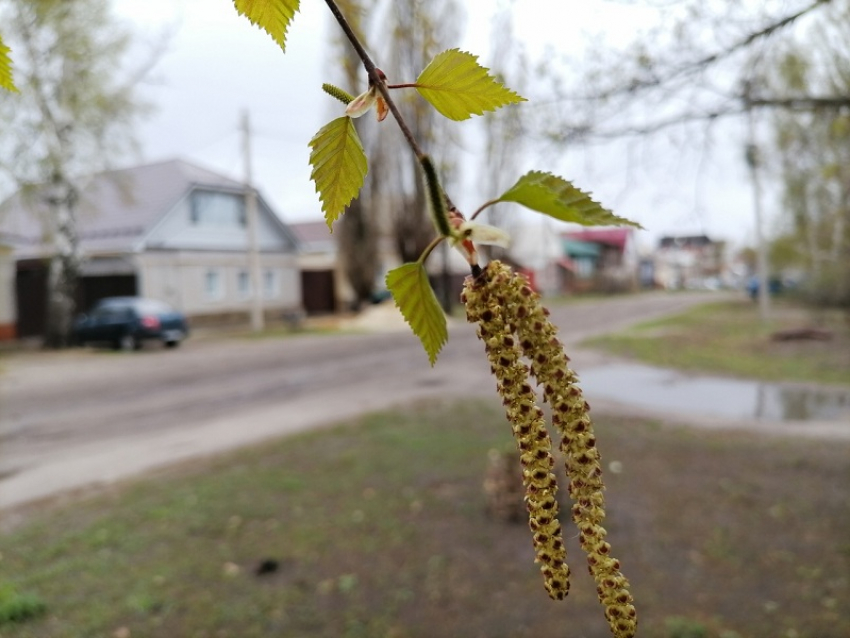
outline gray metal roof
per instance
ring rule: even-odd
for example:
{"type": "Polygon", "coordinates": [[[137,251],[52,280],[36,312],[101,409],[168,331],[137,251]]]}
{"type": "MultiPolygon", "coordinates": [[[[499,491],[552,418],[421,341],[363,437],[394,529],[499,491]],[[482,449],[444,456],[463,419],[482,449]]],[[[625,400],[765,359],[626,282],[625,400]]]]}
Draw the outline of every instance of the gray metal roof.
{"type": "MultiPolygon", "coordinates": [[[[209,188],[242,192],[245,186],[238,181],[180,159],[175,159],[124,169],[104,172],[90,177],[81,190],[78,208],[78,230],[81,248],[87,253],[127,252],[193,188],[209,188]]],[[[45,254],[44,220],[47,208],[39,201],[38,188],[27,192],[18,192],[0,205],[0,234],[15,247],[19,257],[45,254]]]]}

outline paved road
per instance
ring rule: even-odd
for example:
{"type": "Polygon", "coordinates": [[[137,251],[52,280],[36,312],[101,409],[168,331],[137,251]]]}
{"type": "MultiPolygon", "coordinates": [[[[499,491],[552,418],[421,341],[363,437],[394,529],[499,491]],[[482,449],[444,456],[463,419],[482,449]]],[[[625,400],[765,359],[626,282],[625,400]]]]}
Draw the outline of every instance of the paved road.
{"type": "MultiPolygon", "coordinates": [[[[85,350],[57,353],[23,353],[0,359],[0,509],[88,486],[101,485],[163,465],[210,454],[276,436],[329,424],[362,412],[435,396],[495,395],[489,367],[471,326],[461,322],[451,324],[449,344],[432,370],[417,339],[405,329],[362,334],[302,335],[285,339],[191,339],[176,352],[151,348],[135,354],[85,350]]],[[[615,330],[634,322],[680,310],[707,300],[706,294],[652,294],[583,302],[552,308],[564,342],[573,343],[590,335],[615,330]]],[[[578,371],[597,362],[591,353],[577,352],[573,361],[578,371]]]]}

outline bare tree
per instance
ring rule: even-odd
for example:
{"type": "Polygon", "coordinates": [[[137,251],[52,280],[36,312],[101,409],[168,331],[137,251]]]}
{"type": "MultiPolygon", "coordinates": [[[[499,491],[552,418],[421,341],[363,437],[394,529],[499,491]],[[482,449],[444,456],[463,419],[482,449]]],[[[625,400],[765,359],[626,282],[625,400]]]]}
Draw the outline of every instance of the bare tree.
{"type": "MultiPolygon", "coordinates": [[[[372,297],[379,268],[377,202],[381,196],[381,183],[377,177],[383,170],[382,156],[377,149],[372,149],[367,180],[358,197],[351,202],[342,218],[336,223],[336,231],[339,235],[338,246],[343,268],[354,295],[353,304],[355,309],[359,309],[363,303],[367,303],[372,297]]],[[[338,49],[345,82],[356,95],[363,80],[360,59],[346,40],[337,40],[336,45],[338,49]]],[[[369,12],[374,8],[374,0],[342,0],[339,4],[349,19],[349,23],[361,40],[365,39],[364,30],[369,12]]],[[[354,122],[358,130],[371,124],[365,118],[354,122]]]]}
{"type": "MultiPolygon", "coordinates": [[[[801,158],[786,156],[779,169],[766,158],[800,150],[801,139],[792,144],[786,137],[795,127],[789,120],[807,121],[817,130],[836,117],[845,117],[850,108],[850,48],[847,44],[850,4],[845,0],[794,0],[782,3],[709,3],[686,0],[655,2],[651,0],[622,1],[623,11],[654,10],[659,18],[656,27],[640,34],[627,47],[615,50],[597,45],[577,81],[563,89],[561,97],[542,109],[552,126],[544,129],[543,137],[561,146],[567,142],[602,143],[611,140],[651,140],[661,133],[681,146],[699,140],[707,150],[720,130],[731,140],[747,134],[746,156],[752,172],[757,237],[765,234],[761,226],[761,181],[773,176],[775,188],[785,180],[786,196],[796,188],[798,213],[803,203],[799,198],[801,173],[790,170],[801,158]],[[776,81],[777,72],[787,60],[789,49],[807,52],[818,59],[811,67],[831,69],[819,79],[798,86],[776,81]],[[767,140],[766,132],[780,121],[785,129],[786,147],[767,140]],[[719,121],[729,121],[730,128],[717,128],[719,121]]],[[[765,283],[769,275],[766,243],[760,239],[758,277],[765,283]]],[[[811,173],[806,179],[809,196],[807,209],[812,215],[815,190],[825,185],[811,173]]],[[[761,285],[759,299],[763,317],[767,315],[767,285],[761,285]]],[[[835,238],[844,233],[833,225],[831,255],[837,254],[835,238]]],[[[843,226],[843,215],[829,217],[843,226]]]]}
{"type": "MultiPolygon", "coordinates": [[[[401,0],[392,3],[383,22],[378,28],[379,33],[385,34],[387,47],[381,56],[392,63],[384,69],[391,83],[395,81],[408,82],[414,80],[436,54],[457,42],[461,24],[460,10],[455,0],[401,0]]],[[[396,248],[403,262],[415,261],[434,236],[433,223],[427,209],[426,189],[421,177],[418,160],[412,157],[405,161],[391,164],[383,178],[391,186],[394,197],[387,200],[396,248]]],[[[439,149],[429,149],[447,190],[451,188],[451,180],[459,180],[459,171],[453,159],[452,146],[449,142],[454,139],[450,122],[438,114],[414,92],[409,91],[399,97],[411,132],[424,145],[430,147],[430,142],[439,139],[443,143],[439,149]]],[[[381,130],[387,154],[391,156],[401,156],[400,150],[406,142],[397,130],[381,130]]]]}
{"type": "MultiPolygon", "coordinates": [[[[520,109],[500,109],[483,115],[485,145],[482,166],[482,179],[485,197],[491,197],[506,190],[520,173],[520,164],[527,132],[520,109]]],[[[526,80],[529,72],[527,61],[518,46],[513,33],[513,8],[508,6],[495,15],[492,28],[491,42],[497,43],[490,58],[490,65],[497,76],[508,75],[513,79],[513,88],[521,94],[525,93],[526,80]]],[[[503,205],[489,209],[487,215],[490,223],[510,232],[514,226],[518,206],[503,205]]],[[[486,246],[490,259],[502,259],[506,258],[507,249],[495,246],[486,246]]]]}
{"type": "MultiPolygon", "coordinates": [[[[772,122],[774,132],[774,167],[781,180],[784,206],[781,219],[785,232],[794,238],[792,242],[779,240],[778,244],[793,249],[798,258],[796,266],[805,268],[809,280],[807,289],[813,302],[850,307],[850,143],[850,108],[821,106],[804,110],[784,109],[775,112],[772,122]]],[[[837,94],[850,92],[850,49],[847,45],[850,28],[845,20],[816,26],[806,39],[787,43],[784,57],[769,79],[771,89],[793,98],[818,90],[837,94]]]]}
{"type": "Polygon", "coordinates": [[[551,102],[547,117],[554,123],[546,132],[548,138],[558,141],[595,140],[651,135],[678,126],[716,121],[721,118],[745,114],[750,109],[808,110],[824,107],[850,107],[850,93],[838,87],[790,95],[774,90],[763,82],[766,69],[778,62],[776,52],[782,48],[782,42],[812,24],[836,24],[847,19],[847,0],[795,0],[791,2],[759,5],[732,2],[716,3],[676,0],[662,4],[639,0],[623,2],[624,10],[639,7],[656,8],[658,23],[621,49],[595,47],[576,82],[561,88],[561,97],[551,102]]]}
{"type": "MultiPolygon", "coordinates": [[[[414,262],[434,237],[433,223],[428,212],[426,190],[422,180],[418,160],[404,151],[406,140],[395,127],[375,124],[372,118],[360,118],[355,126],[376,128],[360,138],[368,140],[369,171],[366,182],[357,199],[351,203],[339,224],[341,257],[358,306],[370,298],[380,269],[378,243],[388,234],[401,261],[414,262]],[[404,157],[403,162],[389,161],[389,157],[404,157]]],[[[361,41],[373,40],[377,44],[376,56],[387,63],[382,69],[391,82],[409,82],[415,79],[435,55],[455,42],[460,29],[459,9],[455,0],[403,0],[396,2],[346,0],[340,4],[361,41]]],[[[433,139],[452,140],[451,122],[440,116],[412,90],[406,90],[396,98],[404,110],[411,133],[425,145],[433,139]]],[[[356,94],[365,89],[365,79],[353,50],[342,42],[342,62],[347,88],[356,94]]],[[[445,181],[457,180],[458,172],[453,162],[451,144],[444,144],[432,155],[445,181]]]]}
{"type": "Polygon", "coordinates": [[[0,115],[4,123],[0,131],[0,147],[7,158],[0,167],[18,188],[36,198],[35,207],[46,211],[42,224],[44,237],[52,247],[48,280],[47,327],[44,345],[61,348],[69,344],[80,263],[77,211],[81,179],[98,170],[132,145],[132,122],[144,110],[134,91],[139,74],[122,74],[121,61],[130,43],[129,35],[111,18],[107,0],[11,0],[3,14],[16,61],[16,81],[21,93],[0,95],[0,115]]]}

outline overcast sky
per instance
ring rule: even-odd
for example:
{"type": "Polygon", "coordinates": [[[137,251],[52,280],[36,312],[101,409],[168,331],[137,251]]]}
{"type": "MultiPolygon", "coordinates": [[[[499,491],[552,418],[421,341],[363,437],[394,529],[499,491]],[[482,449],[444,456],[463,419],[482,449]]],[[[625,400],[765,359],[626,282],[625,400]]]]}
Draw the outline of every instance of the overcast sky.
{"type": "MultiPolygon", "coordinates": [[[[319,200],[310,177],[308,141],[322,125],[340,113],[341,105],[321,92],[321,83],[338,78],[328,67],[331,23],[326,5],[320,0],[302,0],[302,7],[291,26],[285,55],[269,37],[236,13],[231,0],[113,0],[117,15],[135,30],[139,42],[135,54],[139,58],[168,32],[168,47],[141,92],[156,108],[138,131],[145,162],[181,157],[239,179],[245,174],[239,129],[240,112],[248,109],[252,123],[253,167],[255,184],[286,221],[321,219],[319,200]]],[[[523,161],[523,171],[534,168],[551,171],[571,180],[621,216],[637,220],[647,228],[642,244],[649,245],[665,234],[708,233],[712,238],[729,240],[737,245],[753,243],[751,190],[743,172],[741,139],[724,139],[722,132],[710,153],[701,146],[658,152],[659,146],[632,145],[593,151],[576,148],[543,165],[532,153],[523,161]]],[[[540,57],[547,45],[562,53],[579,54],[585,40],[581,35],[602,34],[611,42],[626,41],[643,18],[639,9],[599,0],[516,0],[514,29],[532,60],[540,57]]],[[[465,37],[455,45],[480,56],[481,64],[488,66],[491,7],[503,4],[494,0],[475,0],[462,3],[467,9],[465,37]]],[[[462,209],[471,210],[491,195],[474,193],[468,198],[451,194],[462,209]]],[[[474,143],[467,146],[465,163],[476,164],[474,143]]]]}

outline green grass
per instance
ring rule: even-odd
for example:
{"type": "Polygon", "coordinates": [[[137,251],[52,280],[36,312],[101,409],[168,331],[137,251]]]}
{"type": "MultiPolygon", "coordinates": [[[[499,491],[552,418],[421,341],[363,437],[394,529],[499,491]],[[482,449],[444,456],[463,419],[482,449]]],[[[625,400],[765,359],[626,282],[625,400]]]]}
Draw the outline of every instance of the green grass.
{"type": "Polygon", "coordinates": [[[7,584],[5,585],[0,585],[0,625],[24,622],[40,616],[44,614],[46,609],[44,602],[35,596],[28,594],[23,594],[17,591],[11,586],[7,584]]]}
{"type": "MultiPolygon", "coordinates": [[[[295,637],[606,636],[608,631],[572,527],[564,518],[574,585],[566,602],[550,602],[543,589],[526,524],[499,523],[486,516],[481,488],[489,449],[510,445],[509,428],[495,402],[428,405],[375,414],[333,429],[275,442],[129,484],[93,499],[30,514],[26,522],[0,536],[0,580],[44,605],[44,614],[0,626],[2,638],[111,636],[154,637],[295,637]],[[278,569],[256,576],[256,566],[273,559],[278,569]]],[[[608,536],[633,586],[643,637],[706,636],[837,638],[850,635],[850,504],[850,443],[804,441],[672,428],[648,422],[597,417],[598,440],[605,462],[620,461],[620,472],[607,474],[608,536]]]]}
{"type": "Polygon", "coordinates": [[[821,311],[816,317],[788,302],[775,303],[772,320],[765,324],[759,320],[757,307],[747,300],[699,306],[680,314],[641,324],[622,333],[594,338],[586,341],[585,345],[656,365],[695,371],[705,371],[773,381],[792,381],[850,385],[850,322],[838,312],[821,311]],[[827,328],[834,333],[831,341],[774,341],[770,337],[773,332],[783,329],[815,325],[827,328]]]}

